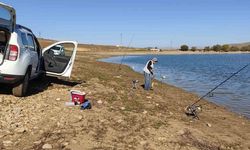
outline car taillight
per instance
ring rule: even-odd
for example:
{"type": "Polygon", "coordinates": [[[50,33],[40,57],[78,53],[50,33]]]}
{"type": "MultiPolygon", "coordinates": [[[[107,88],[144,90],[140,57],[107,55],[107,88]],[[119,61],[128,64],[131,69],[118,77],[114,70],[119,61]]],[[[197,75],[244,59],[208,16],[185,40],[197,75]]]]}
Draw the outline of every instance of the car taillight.
{"type": "Polygon", "coordinates": [[[18,54],[18,47],[15,45],[9,45],[9,55],[8,60],[15,61],[17,60],[18,54]]]}

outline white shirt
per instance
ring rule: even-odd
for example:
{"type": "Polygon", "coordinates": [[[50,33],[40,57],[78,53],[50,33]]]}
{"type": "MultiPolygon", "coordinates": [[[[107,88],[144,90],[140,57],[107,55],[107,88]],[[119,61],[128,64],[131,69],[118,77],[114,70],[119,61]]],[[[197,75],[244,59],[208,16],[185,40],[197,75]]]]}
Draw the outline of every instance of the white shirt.
{"type": "Polygon", "coordinates": [[[153,69],[154,68],[153,61],[151,60],[149,60],[146,64],[144,68],[143,69],[144,72],[150,74],[149,67],[153,69]],[[151,62],[151,65],[148,64],[151,62]]]}

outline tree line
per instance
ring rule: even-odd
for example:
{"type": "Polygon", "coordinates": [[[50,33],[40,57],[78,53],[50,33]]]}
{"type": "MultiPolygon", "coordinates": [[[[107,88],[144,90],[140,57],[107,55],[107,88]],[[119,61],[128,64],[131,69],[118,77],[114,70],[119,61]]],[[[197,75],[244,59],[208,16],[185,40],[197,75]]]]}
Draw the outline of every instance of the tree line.
{"type": "Polygon", "coordinates": [[[220,45],[219,44],[215,45],[210,47],[211,46],[207,46],[202,49],[197,49],[199,48],[192,46],[194,47],[190,47],[187,45],[181,45],[180,50],[183,51],[199,51],[197,50],[202,51],[200,50],[207,51],[212,51],[221,52],[236,51],[250,51],[250,45],[240,47],[238,46],[231,46],[226,44],[224,45],[220,45]]]}

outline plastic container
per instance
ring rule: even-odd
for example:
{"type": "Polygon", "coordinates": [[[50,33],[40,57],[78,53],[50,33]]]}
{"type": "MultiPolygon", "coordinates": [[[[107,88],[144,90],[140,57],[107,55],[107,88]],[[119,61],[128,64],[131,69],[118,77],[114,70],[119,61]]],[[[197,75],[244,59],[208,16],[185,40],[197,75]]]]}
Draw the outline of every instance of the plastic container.
{"type": "Polygon", "coordinates": [[[86,93],[84,92],[79,91],[75,90],[71,90],[70,93],[70,95],[71,101],[75,103],[80,105],[81,104],[85,102],[85,97],[86,93]]]}
{"type": "Polygon", "coordinates": [[[74,106],[77,105],[73,102],[65,102],[65,106],[72,107],[70,106],[74,106]]]}

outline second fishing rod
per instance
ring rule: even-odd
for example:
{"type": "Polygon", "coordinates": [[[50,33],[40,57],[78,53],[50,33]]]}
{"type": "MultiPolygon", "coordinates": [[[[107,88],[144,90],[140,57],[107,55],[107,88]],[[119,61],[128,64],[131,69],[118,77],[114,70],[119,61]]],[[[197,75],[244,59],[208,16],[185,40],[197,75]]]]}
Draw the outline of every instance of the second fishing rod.
{"type": "Polygon", "coordinates": [[[189,115],[193,116],[198,118],[197,113],[199,107],[200,110],[200,106],[196,106],[197,102],[198,103],[204,98],[209,95],[214,91],[225,83],[233,77],[237,75],[239,73],[245,69],[249,66],[250,66],[250,63],[249,63],[245,65],[237,71],[227,78],[221,82],[205,94],[199,98],[192,104],[186,107],[186,114],[189,115]]]}

